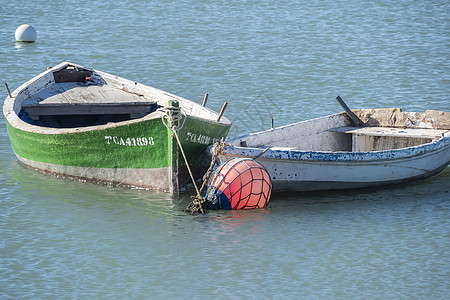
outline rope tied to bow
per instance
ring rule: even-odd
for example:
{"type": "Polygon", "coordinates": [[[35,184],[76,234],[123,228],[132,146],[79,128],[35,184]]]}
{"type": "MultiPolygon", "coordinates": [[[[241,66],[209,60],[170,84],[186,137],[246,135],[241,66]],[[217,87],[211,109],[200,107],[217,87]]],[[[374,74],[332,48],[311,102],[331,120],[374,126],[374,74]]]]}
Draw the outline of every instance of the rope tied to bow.
{"type": "Polygon", "coordinates": [[[223,138],[215,143],[213,147],[212,161],[209,168],[203,177],[203,181],[200,191],[198,188],[191,170],[186,156],[177,132],[183,127],[186,117],[182,112],[177,100],[171,100],[169,103],[169,107],[165,109],[165,113],[162,119],[163,123],[168,129],[172,131],[172,134],[175,138],[186,165],[189,174],[196,191],[196,195],[191,197],[194,199],[190,202],[185,211],[192,214],[197,213],[205,214],[206,201],[205,197],[201,196],[201,192],[206,185],[211,174],[218,156],[222,153],[226,145],[223,138]]]}

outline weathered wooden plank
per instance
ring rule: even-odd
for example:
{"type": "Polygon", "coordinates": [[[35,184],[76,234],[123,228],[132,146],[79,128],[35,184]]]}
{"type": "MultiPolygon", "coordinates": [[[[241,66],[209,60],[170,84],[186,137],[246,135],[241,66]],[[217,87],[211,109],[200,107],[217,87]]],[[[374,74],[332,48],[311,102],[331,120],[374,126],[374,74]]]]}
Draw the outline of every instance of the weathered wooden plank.
{"type": "Polygon", "coordinates": [[[407,137],[381,136],[359,135],[352,135],[352,151],[355,152],[380,151],[385,150],[399,149],[404,148],[418,146],[427,143],[431,142],[432,138],[415,138],[407,137]]]}
{"type": "Polygon", "coordinates": [[[374,136],[406,137],[404,138],[418,138],[431,139],[440,138],[443,134],[450,133],[450,130],[427,129],[417,128],[398,128],[376,127],[357,127],[348,126],[344,127],[340,127],[331,129],[329,130],[333,132],[346,133],[357,135],[374,136]]]}
{"type": "Polygon", "coordinates": [[[43,90],[33,95],[24,101],[22,105],[62,104],[60,103],[71,104],[83,104],[92,103],[96,104],[103,103],[112,103],[110,102],[118,103],[141,102],[149,102],[149,98],[139,94],[133,93],[107,85],[85,85],[75,82],[71,82],[67,83],[61,83],[52,85],[51,87],[43,90]]]}
{"type": "MultiPolygon", "coordinates": [[[[79,83],[66,83],[62,84],[58,84],[63,91],[61,95],[65,97],[70,104],[77,104],[96,103],[100,103],[111,102],[115,99],[110,99],[109,101],[98,92],[100,90],[104,87],[100,86],[80,86],[79,83]]],[[[48,98],[48,99],[44,100],[42,104],[58,103],[58,97],[48,98]]]]}

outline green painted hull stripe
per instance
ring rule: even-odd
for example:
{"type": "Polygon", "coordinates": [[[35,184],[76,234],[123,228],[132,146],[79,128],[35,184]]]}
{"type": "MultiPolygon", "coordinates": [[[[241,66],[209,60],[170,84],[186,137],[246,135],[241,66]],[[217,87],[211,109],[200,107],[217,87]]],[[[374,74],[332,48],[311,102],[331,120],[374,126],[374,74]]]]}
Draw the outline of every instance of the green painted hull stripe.
{"type": "MultiPolygon", "coordinates": [[[[100,168],[160,168],[175,165],[177,160],[172,159],[172,146],[174,142],[170,131],[164,125],[160,119],[152,119],[144,121],[106,129],[75,133],[59,134],[42,134],[24,131],[13,127],[7,121],[7,128],[13,150],[17,155],[30,160],[58,165],[100,168]]],[[[185,151],[188,157],[192,159],[204,150],[208,144],[212,144],[214,140],[226,136],[230,126],[215,124],[207,124],[203,121],[188,117],[179,133],[185,151]]]]}

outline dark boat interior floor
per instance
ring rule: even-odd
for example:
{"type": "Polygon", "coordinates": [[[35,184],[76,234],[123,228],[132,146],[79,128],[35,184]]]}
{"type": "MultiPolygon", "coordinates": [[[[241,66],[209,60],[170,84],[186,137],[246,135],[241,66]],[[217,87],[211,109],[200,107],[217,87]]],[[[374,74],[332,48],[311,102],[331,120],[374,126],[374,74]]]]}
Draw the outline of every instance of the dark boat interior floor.
{"type": "Polygon", "coordinates": [[[125,121],[131,119],[129,114],[116,114],[114,115],[62,115],[40,116],[38,120],[33,120],[30,118],[21,118],[24,120],[33,125],[45,127],[58,128],[71,128],[104,125],[108,123],[125,121]]]}
{"type": "Polygon", "coordinates": [[[43,127],[58,128],[71,128],[104,125],[108,123],[112,123],[141,118],[157,110],[161,106],[154,104],[149,107],[138,112],[134,111],[133,113],[128,112],[124,104],[123,113],[109,113],[105,107],[104,113],[100,113],[97,111],[92,111],[92,113],[81,114],[75,113],[71,114],[69,110],[61,110],[61,113],[55,112],[47,114],[44,109],[37,115],[30,115],[27,108],[23,108],[19,114],[19,117],[24,121],[30,124],[43,127]]]}

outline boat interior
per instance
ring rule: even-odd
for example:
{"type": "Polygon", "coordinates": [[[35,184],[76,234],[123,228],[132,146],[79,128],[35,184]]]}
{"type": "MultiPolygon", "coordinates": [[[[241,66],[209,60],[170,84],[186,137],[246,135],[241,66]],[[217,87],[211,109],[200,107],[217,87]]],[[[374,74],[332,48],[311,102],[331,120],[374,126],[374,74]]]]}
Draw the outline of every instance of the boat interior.
{"type": "Polygon", "coordinates": [[[84,69],[69,65],[63,69],[53,72],[54,83],[32,95],[28,92],[28,96],[22,103],[18,116],[24,121],[33,125],[55,128],[69,128],[93,126],[141,118],[159,109],[161,106],[140,94],[131,92],[108,85],[102,78],[89,69],[84,69]]]}
{"type": "Polygon", "coordinates": [[[450,113],[429,110],[424,113],[403,112],[398,108],[387,109],[363,109],[354,111],[361,121],[362,125],[356,126],[351,119],[345,112],[338,114],[301,122],[241,137],[230,142],[233,146],[259,148],[269,148],[273,150],[291,150],[337,152],[362,152],[388,150],[417,146],[428,143],[446,136],[450,136],[450,113]]]}

